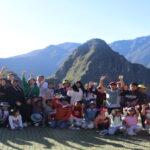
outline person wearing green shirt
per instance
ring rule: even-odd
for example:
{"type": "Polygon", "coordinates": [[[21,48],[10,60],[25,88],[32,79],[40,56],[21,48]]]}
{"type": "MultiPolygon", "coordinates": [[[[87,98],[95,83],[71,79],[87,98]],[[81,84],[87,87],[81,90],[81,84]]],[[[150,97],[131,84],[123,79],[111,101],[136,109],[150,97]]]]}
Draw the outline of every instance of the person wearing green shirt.
{"type": "Polygon", "coordinates": [[[25,73],[23,73],[22,78],[23,89],[25,96],[25,97],[29,98],[34,97],[38,97],[39,95],[39,88],[36,83],[36,80],[33,78],[32,77],[27,81],[25,77],[25,73]]]}

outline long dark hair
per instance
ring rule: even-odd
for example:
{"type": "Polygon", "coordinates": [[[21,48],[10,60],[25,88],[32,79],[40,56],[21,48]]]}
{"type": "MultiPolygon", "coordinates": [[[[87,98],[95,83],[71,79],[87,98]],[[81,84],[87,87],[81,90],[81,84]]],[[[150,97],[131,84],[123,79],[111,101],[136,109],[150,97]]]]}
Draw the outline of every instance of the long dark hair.
{"type": "Polygon", "coordinates": [[[77,84],[73,84],[72,87],[73,91],[78,92],[79,92],[79,90],[77,86],[75,85],[77,84]]]}
{"type": "Polygon", "coordinates": [[[84,93],[85,90],[83,85],[81,81],[77,81],[76,84],[80,84],[80,87],[83,93],[84,93]]]}

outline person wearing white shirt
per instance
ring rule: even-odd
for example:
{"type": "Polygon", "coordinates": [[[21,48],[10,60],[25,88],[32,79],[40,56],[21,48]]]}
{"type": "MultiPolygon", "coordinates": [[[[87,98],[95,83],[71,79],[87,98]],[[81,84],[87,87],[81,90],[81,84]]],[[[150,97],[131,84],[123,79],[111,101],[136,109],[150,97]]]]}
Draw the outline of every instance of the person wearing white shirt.
{"type": "Polygon", "coordinates": [[[13,130],[18,129],[22,129],[23,128],[22,117],[19,112],[18,110],[11,110],[13,111],[12,114],[13,115],[10,115],[8,119],[9,121],[10,128],[13,130]]]}
{"type": "Polygon", "coordinates": [[[37,77],[37,86],[39,87],[40,91],[39,97],[40,96],[41,97],[45,97],[46,91],[48,88],[48,84],[49,83],[45,82],[45,77],[42,75],[41,75],[37,77]]]}
{"type": "Polygon", "coordinates": [[[68,96],[71,98],[70,104],[73,105],[76,103],[74,102],[81,101],[83,97],[83,92],[79,87],[79,90],[75,84],[74,84],[71,89],[68,90],[67,95],[68,96]]]}

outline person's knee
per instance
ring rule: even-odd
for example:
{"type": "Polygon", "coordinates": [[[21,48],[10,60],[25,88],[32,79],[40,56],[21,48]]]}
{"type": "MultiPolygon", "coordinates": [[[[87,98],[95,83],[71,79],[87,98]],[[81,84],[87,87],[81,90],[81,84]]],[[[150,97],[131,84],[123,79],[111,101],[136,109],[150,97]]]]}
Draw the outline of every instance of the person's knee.
{"type": "Polygon", "coordinates": [[[69,127],[68,126],[67,122],[62,122],[59,126],[61,129],[65,129],[69,127]]]}
{"type": "Polygon", "coordinates": [[[54,121],[52,121],[50,125],[51,128],[56,128],[56,122],[54,121]]]}
{"type": "Polygon", "coordinates": [[[116,131],[114,128],[110,128],[108,132],[109,132],[110,135],[114,135],[116,131]]]}

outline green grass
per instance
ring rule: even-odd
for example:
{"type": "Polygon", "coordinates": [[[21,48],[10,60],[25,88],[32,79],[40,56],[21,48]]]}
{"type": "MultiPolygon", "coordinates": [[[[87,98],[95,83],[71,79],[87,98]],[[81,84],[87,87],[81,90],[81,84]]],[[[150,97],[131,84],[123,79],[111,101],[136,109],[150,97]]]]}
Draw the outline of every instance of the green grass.
{"type": "Polygon", "coordinates": [[[73,130],[64,130],[45,128],[36,127],[38,128],[29,127],[31,128],[24,129],[21,131],[12,131],[8,129],[2,128],[0,128],[0,150],[9,150],[13,149],[20,150],[41,150],[45,149],[64,150],[98,150],[102,149],[113,150],[126,150],[124,149],[133,150],[149,150],[150,148],[150,135],[142,135],[133,137],[121,136],[104,136],[102,137],[97,134],[95,130],[81,130],[77,131],[73,130]]]}

